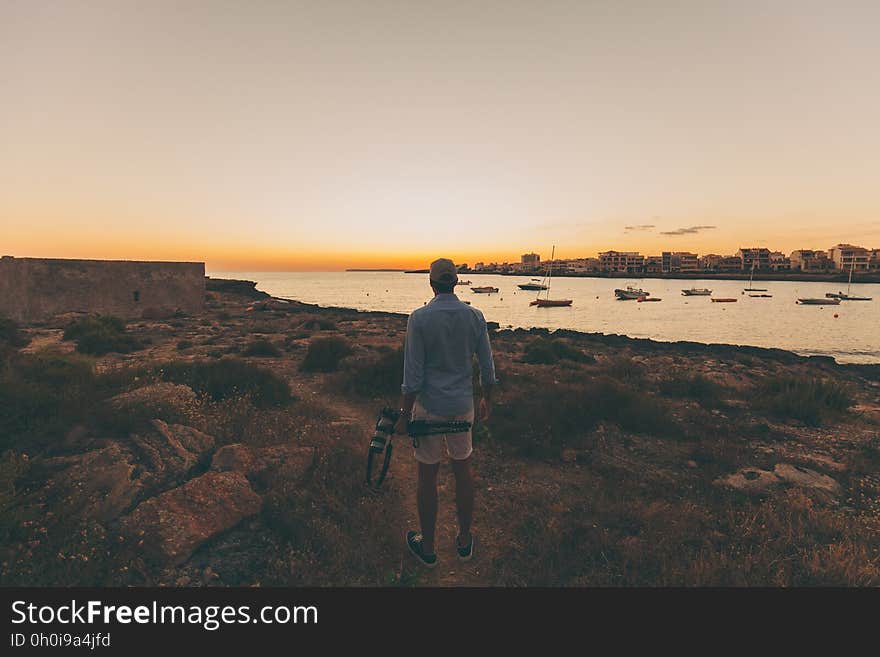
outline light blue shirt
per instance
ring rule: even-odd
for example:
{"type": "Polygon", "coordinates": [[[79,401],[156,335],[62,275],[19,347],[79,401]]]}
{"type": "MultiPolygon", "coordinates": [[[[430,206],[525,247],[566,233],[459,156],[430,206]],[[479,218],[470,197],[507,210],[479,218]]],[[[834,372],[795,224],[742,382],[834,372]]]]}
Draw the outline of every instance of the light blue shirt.
{"type": "Polygon", "coordinates": [[[446,416],[465,414],[473,409],[473,358],[476,353],[480,369],[480,380],[483,386],[496,385],[495,370],[486,323],[482,312],[460,301],[453,293],[440,293],[424,306],[412,312],[408,320],[405,347],[404,374],[402,388],[404,394],[417,393],[420,404],[430,413],[446,416]]]}

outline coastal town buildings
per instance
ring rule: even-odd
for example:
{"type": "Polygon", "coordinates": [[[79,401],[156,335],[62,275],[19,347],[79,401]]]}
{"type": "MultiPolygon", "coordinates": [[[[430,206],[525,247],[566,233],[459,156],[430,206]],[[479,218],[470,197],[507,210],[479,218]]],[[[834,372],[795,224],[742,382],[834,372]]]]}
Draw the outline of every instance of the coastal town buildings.
{"type": "Polygon", "coordinates": [[[771,271],[777,272],[790,271],[791,267],[791,263],[790,258],[780,251],[770,252],[770,267],[771,271]]]}
{"type": "Polygon", "coordinates": [[[533,253],[522,254],[520,262],[524,270],[532,270],[540,268],[540,255],[533,253]]]}
{"type": "Polygon", "coordinates": [[[867,248],[846,244],[839,244],[828,250],[829,257],[834,263],[834,268],[843,271],[864,271],[868,270],[870,258],[870,253],[867,248]]]}
{"type": "Polygon", "coordinates": [[[810,272],[825,271],[834,269],[834,264],[826,252],[822,250],[800,249],[791,252],[790,257],[791,270],[796,271],[810,272]]]}
{"type": "Polygon", "coordinates": [[[740,261],[740,271],[766,271],[770,269],[770,250],[762,247],[752,247],[748,248],[740,248],[736,254],[740,261]]]}
{"type": "Polygon", "coordinates": [[[880,250],[840,243],[826,251],[818,249],[798,249],[787,254],[762,247],[741,247],[735,255],[709,254],[701,255],[685,251],[665,251],[660,255],[645,256],[638,252],[610,250],[598,253],[598,257],[581,257],[542,262],[539,253],[521,254],[519,262],[487,263],[479,262],[474,265],[474,272],[510,274],[515,273],[527,274],[536,273],[552,264],[554,272],[576,274],[604,273],[609,274],[663,274],[736,273],[740,274],[754,271],[782,273],[790,272],[819,273],[847,272],[852,267],[855,272],[880,271],[880,250]]]}
{"type": "Polygon", "coordinates": [[[599,265],[600,271],[606,272],[629,273],[643,273],[645,257],[637,252],[620,252],[611,250],[599,253],[599,265]]]}
{"type": "Polygon", "coordinates": [[[694,273],[700,270],[698,255],[690,252],[662,252],[662,271],[665,273],[694,273]]]}

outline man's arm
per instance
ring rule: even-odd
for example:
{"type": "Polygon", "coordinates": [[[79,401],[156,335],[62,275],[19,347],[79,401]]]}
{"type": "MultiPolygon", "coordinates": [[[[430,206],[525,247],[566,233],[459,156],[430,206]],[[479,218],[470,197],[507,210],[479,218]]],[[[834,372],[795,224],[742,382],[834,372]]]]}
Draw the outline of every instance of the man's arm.
{"type": "Polygon", "coordinates": [[[498,382],[496,378],[494,363],[487,329],[485,320],[481,316],[482,322],[482,326],[480,335],[478,339],[476,353],[480,369],[480,380],[482,392],[482,397],[479,407],[480,412],[479,416],[481,421],[485,421],[490,418],[492,406],[493,388],[498,382]]]}
{"type": "Polygon", "coordinates": [[[424,346],[421,336],[418,331],[412,315],[409,316],[407,327],[404,350],[404,363],[403,382],[401,387],[402,397],[400,410],[401,416],[395,428],[396,433],[406,433],[414,404],[423,382],[424,372],[424,346]]]}

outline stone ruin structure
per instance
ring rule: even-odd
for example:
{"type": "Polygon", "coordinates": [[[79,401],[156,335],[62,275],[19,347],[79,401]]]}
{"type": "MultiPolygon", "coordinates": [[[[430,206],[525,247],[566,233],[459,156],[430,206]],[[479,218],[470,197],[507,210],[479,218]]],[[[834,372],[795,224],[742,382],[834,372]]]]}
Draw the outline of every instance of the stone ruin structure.
{"type": "Polygon", "coordinates": [[[180,312],[195,314],[203,311],[205,302],[205,264],[200,262],[163,262],[22,258],[3,256],[0,260],[0,316],[23,322],[41,321],[64,313],[96,313],[113,315],[128,319],[165,317],[180,312]]]}

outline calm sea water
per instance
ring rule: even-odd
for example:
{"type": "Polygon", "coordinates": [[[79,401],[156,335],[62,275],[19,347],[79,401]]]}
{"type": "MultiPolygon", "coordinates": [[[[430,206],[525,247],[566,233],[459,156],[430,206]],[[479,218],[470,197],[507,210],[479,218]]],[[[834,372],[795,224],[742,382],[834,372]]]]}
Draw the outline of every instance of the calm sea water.
{"type": "MultiPolygon", "coordinates": [[[[843,363],[880,363],[880,284],[852,284],[852,295],[874,297],[870,302],[843,302],[838,306],[806,306],[795,304],[798,297],[824,297],[826,292],[846,291],[846,284],[772,281],[755,282],[755,287],[767,288],[773,298],[754,298],[741,294],[748,281],[639,279],[559,278],[552,281],[551,298],[573,298],[572,308],[540,308],[528,306],[536,293],[519,290],[517,285],[529,281],[529,277],[480,275],[463,277],[478,285],[498,286],[500,293],[489,295],[472,293],[467,286],[458,287],[458,296],[482,310],[487,320],[497,322],[503,327],[546,327],[615,334],[666,341],[682,340],[782,348],[806,355],[828,355],[843,363]],[[615,300],[613,289],[629,284],[639,287],[663,301],[654,303],[615,300]],[[708,297],[684,297],[680,290],[692,287],[709,287],[715,297],[737,297],[738,303],[712,303],[708,297]]],[[[209,276],[254,280],[260,289],[278,297],[322,305],[408,313],[432,297],[427,275],[379,272],[334,272],[330,273],[278,272],[210,272],[209,276]]]]}

